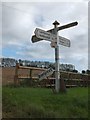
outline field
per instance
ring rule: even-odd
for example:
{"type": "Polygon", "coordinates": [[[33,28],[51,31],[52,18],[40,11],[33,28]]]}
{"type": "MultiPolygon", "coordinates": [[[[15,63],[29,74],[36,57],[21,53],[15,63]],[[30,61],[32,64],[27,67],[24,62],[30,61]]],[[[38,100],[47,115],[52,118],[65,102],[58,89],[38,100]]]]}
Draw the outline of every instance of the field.
{"type": "Polygon", "coordinates": [[[2,90],[2,104],[3,118],[87,118],[88,116],[88,89],[90,88],[85,87],[81,87],[71,88],[67,89],[67,92],[65,93],[54,94],[51,89],[45,88],[39,88],[21,87],[12,87],[8,86],[10,87],[3,87],[2,90]]]}

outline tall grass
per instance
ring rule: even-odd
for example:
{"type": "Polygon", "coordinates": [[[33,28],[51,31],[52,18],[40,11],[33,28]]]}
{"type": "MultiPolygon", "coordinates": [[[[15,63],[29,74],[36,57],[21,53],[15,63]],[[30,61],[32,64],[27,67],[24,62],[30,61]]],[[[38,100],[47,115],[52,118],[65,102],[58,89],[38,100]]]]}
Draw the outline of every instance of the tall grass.
{"type": "Polygon", "coordinates": [[[21,88],[23,87],[17,88],[3,87],[2,91],[2,95],[3,111],[3,117],[10,118],[84,118],[88,117],[88,88],[71,88],[67,89],[67,93],[65,94],[52,94],[54,93],[50,90],[52,89],[42,88],[31,88],[27,87],[21,88]]]}

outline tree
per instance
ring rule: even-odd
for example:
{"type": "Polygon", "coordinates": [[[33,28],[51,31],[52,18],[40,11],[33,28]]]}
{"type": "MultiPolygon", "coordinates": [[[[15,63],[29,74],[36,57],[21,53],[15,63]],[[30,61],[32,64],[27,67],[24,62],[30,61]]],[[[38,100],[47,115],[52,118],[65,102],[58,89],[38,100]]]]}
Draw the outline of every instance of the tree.
{"type": "Polygon", "coordinates": [[[22,61],[23,60],[19,59],[19,63],[21,67],[23,64],[22,65],[22,61]]]}
{"type": "Polygon", "coordinates": [[[82,74],[85,74],[85,70],[82,70],[82,74]]]}
{"type": "Polygon", "coordinates": [[[73,72],[78,73],[78,70],[75,70],[74,68],[73,72]]]}
{"type": "Polygon", "coordinates": [[[86,70],[86,73],[89,74],[90,74],[90,70],[86,70]]]}

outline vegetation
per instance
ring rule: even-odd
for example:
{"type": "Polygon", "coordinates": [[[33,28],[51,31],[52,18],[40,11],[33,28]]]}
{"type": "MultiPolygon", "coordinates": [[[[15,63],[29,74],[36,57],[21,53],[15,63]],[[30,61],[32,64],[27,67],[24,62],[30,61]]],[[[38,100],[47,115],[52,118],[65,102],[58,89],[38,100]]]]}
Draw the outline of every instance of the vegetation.
{"type": "Polygon", "coordinates": [[[82,70],[82,74],[85,74],[85,70],[82,70]]]}
{"type": "Polygon", "coordinates": [[[90,70],[88,68],[85,72],[85,70],[82,70],[82,73],[85,74],[90,74],[90,70]]]}
{"type": "Polygon", "coordinates": [[[89,74],[90,74],[90,70],[86,70],[86,73],[89,74]]]}
{"type": "Polygon", "coordinates": [[[2,92],[2,97],[3,109],[2,107],[3,114],[3,118],[87,118],[88,116],[88,88],[69,88],[66,93],[54,94],[53,93],[51,90],[52,89],[42,88],[38,88],[20,87],[15,88],[13,87],[3,87],[2,92]]]}

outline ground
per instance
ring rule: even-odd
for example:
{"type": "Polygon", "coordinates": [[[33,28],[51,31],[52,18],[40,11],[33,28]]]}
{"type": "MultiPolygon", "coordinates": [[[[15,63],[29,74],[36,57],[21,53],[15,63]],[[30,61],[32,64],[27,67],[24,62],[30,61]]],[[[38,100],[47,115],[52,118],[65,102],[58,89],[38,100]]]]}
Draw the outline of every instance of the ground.
{"type": "Polygon", "coordinates": [[[3,114],[3,118],[87,118],[88,116],[88,89],[90,88],[84,87],[68,88],[66,93],[64,93],[54,94],[50,88],[39,88],[21,87],[16,87],[10,86],[8,87],[3,87],[2,90],[2,102],[3,108],[2,106],[3,114]]]}

